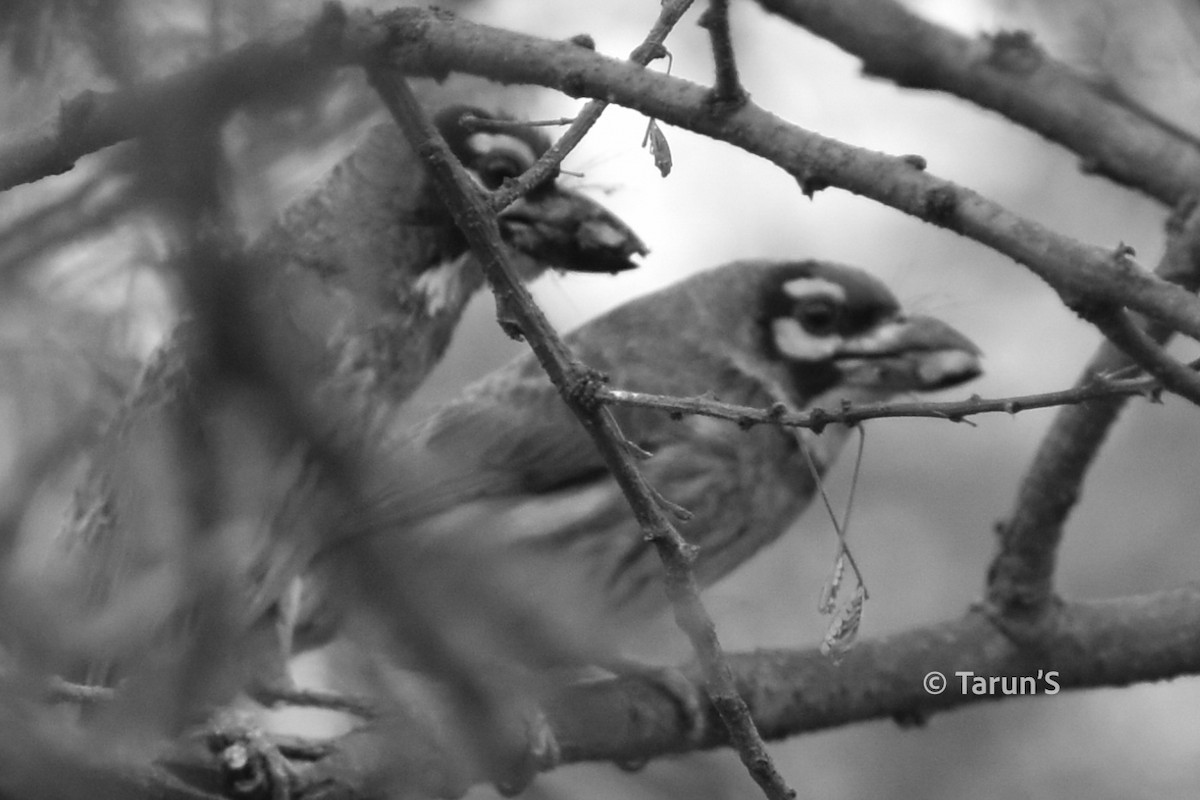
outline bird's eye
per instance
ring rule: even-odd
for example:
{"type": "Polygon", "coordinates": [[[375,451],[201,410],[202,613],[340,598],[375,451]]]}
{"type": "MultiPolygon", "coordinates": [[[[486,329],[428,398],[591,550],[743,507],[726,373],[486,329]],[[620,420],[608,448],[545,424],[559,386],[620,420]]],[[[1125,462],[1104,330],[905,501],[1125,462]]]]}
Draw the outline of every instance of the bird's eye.
{"type": "Polygon", "coordinates": [[[825,297],[811,297],[798,302],[794,311],[794,317],[801,326],[807,333],[817,336],[826,336],[833,333],[839,320],[840,308],[832,299],[825,297]]]}
{"type": "Polygon", "coordinates": [[[494,190],[500,187],[506,179],[515,178],[522,174],[528,165],[511,153],[500,151],[485,154],[481,159],[478,168],[478,174],[485,187],[490,190],[494,190]]]}

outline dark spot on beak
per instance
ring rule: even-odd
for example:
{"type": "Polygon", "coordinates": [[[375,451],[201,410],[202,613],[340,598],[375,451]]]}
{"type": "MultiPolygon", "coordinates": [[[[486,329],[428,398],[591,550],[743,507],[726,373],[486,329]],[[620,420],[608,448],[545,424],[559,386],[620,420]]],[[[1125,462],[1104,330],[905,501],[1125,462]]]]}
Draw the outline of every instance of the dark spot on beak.
{"type": "Polygon", "coordinates": [[[508,243],[529,256],[554,268],[570,271],[600,273],[619,273],[639,266],[633,258],[648,253],[647,245],[621,219],[601,205],[581,194],[548,183],[539,191],[516,202],[500,215],[501,231],[508,243]]]}

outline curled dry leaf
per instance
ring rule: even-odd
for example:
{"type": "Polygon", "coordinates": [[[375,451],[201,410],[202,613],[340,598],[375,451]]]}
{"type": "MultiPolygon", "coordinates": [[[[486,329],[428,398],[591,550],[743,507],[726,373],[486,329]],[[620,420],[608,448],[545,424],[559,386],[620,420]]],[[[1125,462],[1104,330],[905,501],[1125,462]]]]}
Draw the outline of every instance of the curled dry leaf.
{"type": "Polygon", "coordinates": [[[655,120],[651,119],[648,124],[642,147],[648,146],[656,167],[664,178],[668,176],[673,165],[669,144],[665,136],[655,120]]]}
{"type": "Polygon", "coordinates": [[[841,613],[832,621],[820,646],[820,653],[836,662],[855,645],[861,623],[865,594],[863,587],[859,585],[849,603],[841,609],[841,613]]]}

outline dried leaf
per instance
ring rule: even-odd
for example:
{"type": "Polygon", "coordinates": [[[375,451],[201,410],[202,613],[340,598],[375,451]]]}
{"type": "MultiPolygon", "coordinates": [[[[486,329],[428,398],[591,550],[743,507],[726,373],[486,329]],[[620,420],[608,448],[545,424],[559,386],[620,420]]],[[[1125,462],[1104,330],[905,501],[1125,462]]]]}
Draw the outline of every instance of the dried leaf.
{"type": "Polygon", "coordinates": [[[837,601],[844,577],[846,562],[844,550],[840,550],[835,560],[833,571],[823,588],[818,606],[819,613],[823,615],[833,614],[837,607],[837,601]]]}
{"type": "Polygon", "coordinates": [[[860,628],[865,597],[865,593],[861,585],[856,590],[851,602],[842,609],[842,613],[831,623],[820,646],[820,653],[836,662],[852,648],[857,640],[857,635],[860,628]]]}
{"type": "Polygon", "coordinates": [[[664,178],[668,176],[673,166],[672,158],[669,145],[665,136],[655,120],[651,119],[648,124],[642,147],[648,146],[653,158],[656,167],[664,178]]]}

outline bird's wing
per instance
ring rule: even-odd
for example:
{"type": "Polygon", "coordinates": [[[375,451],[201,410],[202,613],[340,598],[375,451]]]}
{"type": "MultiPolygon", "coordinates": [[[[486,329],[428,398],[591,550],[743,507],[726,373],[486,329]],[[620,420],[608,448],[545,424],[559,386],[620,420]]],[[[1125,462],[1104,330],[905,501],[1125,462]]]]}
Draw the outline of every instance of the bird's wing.
{"type": "Polygon", "coordinates": [[[384,518],[395,525],[420,520],[474,500],[544,494],[603,478],[607,470],[591,440],[544,374],[515,374],[511,369],[480,385],[472,393],[445,406],[423,424],[403,434],[398,447],[390,449],[402,472],[376,500],[385,508],[384,518]]]}

